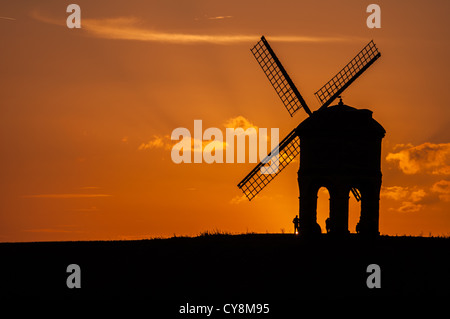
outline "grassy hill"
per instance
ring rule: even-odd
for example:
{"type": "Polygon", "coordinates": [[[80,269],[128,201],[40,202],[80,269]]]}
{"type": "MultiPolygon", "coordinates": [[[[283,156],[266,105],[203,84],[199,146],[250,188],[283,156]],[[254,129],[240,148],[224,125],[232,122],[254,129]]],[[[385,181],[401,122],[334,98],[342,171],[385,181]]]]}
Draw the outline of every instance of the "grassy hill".
{"type": "Polygon", "coordinates": [[[353,235],[343,239],[330,238],[327,234],[313,240],[285,234],[247,234],[243,235],[206,235],[193,238],[179,238],[126,241],[13,243],[0,243],[1,264],[0,268],[1,292],[2,297],[19,298],[26,296],[37,298],[133,298],[149,300],[176,300],[182,302],[193,300],[207,301],[240,300],[245,302],[282,301],[330,298],[401,296],[447,296],[450,283],[450,238],[394,237],[382,236],[373,240],[364,240],[353,235]],[[66,285],[67,274],[66,269],[69,264],[78,264],[81,268],[81,289],[69,289],[66,285]],[[378,264],[381,268],[381,289],[369,289],[366,284],[368,275],[366,271],[368,264],[378,264]]]}

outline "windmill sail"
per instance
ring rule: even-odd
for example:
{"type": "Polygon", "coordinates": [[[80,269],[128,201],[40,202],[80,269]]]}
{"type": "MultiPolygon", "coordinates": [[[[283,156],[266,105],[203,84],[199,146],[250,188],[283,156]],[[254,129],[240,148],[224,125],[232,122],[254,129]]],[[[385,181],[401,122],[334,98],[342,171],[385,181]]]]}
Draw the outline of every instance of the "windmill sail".
{"type": "Polygon", "coordinates": [[[381,56],[381,55],[372,39],[340,72],[339,72],[327,83],[315,93],[316,96],[322,105],[320,109],[326,108],[329,105],[355,80],[369,67],[381,56]]]}
{"type": "Polygon", "coordinates": [[[290,163],[291,163],[300,152],[300,140],[296,133],[296,129],[294,129],[282,140],[278,147],[274,149],[240,182],[238,186],[249,200],[251,200],[266,186],[290,163]],[[271,165],[267,166],[270,161],[271,165]]]}
{"type": "Polygon", "coordinates": [[[251,50],[257,61],[261,67],[291,116],[292,117],[302,106],[309,116],[312,114],[309,108],[282,65],[267,41],[263,35],[261,39],[251,50]]]}
{"type": "Polygon", "coordinates": [[[351,188],[351,191],[355,198],[358,202],[361,200],[361,195],[357,188],[351,188]]]}

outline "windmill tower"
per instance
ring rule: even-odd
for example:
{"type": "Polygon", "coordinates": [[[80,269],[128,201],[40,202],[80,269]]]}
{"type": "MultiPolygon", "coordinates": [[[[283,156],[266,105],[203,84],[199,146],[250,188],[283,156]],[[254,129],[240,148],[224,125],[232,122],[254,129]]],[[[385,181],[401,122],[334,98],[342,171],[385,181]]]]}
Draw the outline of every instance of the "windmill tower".
{"type": "Polygon", "coordinates": [[[358,109],[345,105],[341,100],[337,105],[329,106],[337,97],[381,56],[373,41],[369,42],[347,65],[319,90],[315,94],[322,106],[315,113],[311,111],[264,36],[251,50],[266,75],[285,106],[291,117],[302,107],[309,116],[288,134],[238,185],[250,201],[281,172],[300,153],[300,167],[298,171],[300,233],[304,235],[316,234],[322,232],[317,222],[317,193],[320,187],[326,187],[330,195],[330,234],[348,234],[348,205],[350,192],[354,195],[357,201],[361,201],[361,215],[357,228],[360,233],[366,235],[379,235],[379,198],[382,178],[381,169],[381,141],[385,134],[384,128],[372,118],[372,110],[358,109]],[[275,161],[278,165],[266,166],[275,161]]]}

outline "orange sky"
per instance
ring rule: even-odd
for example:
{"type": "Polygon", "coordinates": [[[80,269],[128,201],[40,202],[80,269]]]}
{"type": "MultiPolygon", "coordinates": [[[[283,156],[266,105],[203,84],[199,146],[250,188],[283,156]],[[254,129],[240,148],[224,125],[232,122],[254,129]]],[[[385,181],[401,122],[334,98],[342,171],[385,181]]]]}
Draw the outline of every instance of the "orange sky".
{"type": "MultiPolygon", "coordinates": [[[[204,128],[217,127],[225,131],[225,124],[239,117],[257,127],[280,128],[280,139],[307,116],[302,109],[291,119],[248,49],[264,34],[267,38],[312,110],[320,106],[312,94],[342,68],[369,40],[374,39],[382,54],[381,58],[343,94],[344,102],[352,107],[372,109],[374,117],[387,131],[382,150],[383,184],[380,207],[380,230],[381,234],[450,235],[450,128],[447,89],[450,79],[450,27],[447,21],[449,1],[377,1],[381,8],[382,29],[367,29],[366,24],[368,1],[130,1],[77,1],[82,11],[81,29],[69,29],[65,26],[67,2],[42,1],[36,2],[2,1],[0,8],[1,57],[0,62],[0,146],[0,241],[87,240],[133,239],[177,235],[196,235],[203,231],[216,229],[232,233],[292,231],[292,219],[298,211],[297,159],[251,202],[244,200],[237,184],[256,164],[173,164],[170,155],[170,134],[177,126],[193,130],[194,119],[202,119],[204,128]]],[[[320,189],[318,220],[323,227],[328,211],[328,194],[320,189]]],[[[358,217],[359,205],[352,197],[349,224],[352,232],[358,217]]]]}

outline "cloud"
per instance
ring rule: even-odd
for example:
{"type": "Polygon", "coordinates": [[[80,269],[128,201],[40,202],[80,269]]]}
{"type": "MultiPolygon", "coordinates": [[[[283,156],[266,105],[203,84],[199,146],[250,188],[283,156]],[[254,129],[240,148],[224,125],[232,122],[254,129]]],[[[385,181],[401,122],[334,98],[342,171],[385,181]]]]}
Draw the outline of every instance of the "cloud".
{"type": "MultiPolygon", "coordinates": [[[[226,132],[221,130],[222,136],[221,135],[222,141],[213,139],[209,140],[198,139],[192,136],[194,131],[190,131],[191,137],[190,136],[191,144],[190,151],[195,152],[202,152],[208,146],[208,151],[215,150],[215,151],[222,150],[222,151],[226,149],[227,144],[224,140],[226,139],[226,132]]],[[[171,140],[170,136],[166,135],[167,136],[154,135],[152,139],[147,142],[141,144],[138,148],[138,150],[160,149],[163,148],[167,150],[177,149],[179,150],[187,144],[183,144],[183,145],[176,140],[171,140]]],[[[249,128],[254,128],[256,134],[257,127],[247,119],[240,115],[227,120],[222,124],[226,128],[243,128],[245,132],[249,128]]],[[[236,134],[245,134],[238,131],[236,134]]],[[[185,152],[188,149],[184,148],[185,152]]]]}
{"type": "MultiPolygon", "coordinates": [[[[258,155],[261,155],[260,162],[271,149],[264,150],[260,149],[260,152],[265,152],[263,156],[257,151],[264,141],[265,138],[268,143],[272,137],[272,133],[268,136],[260,131],[258,137],[258,132],[259,128],[242,115],[227,119],[222,125],[227,129],[234,129],[234,131],[222,130],[216,127],[206,128],[202,128],[202,136],[196,136],[193,131],[186,128],[177,128],[172,133],[174,140],[169,136],[154,135],[148,142],[141,143],[137,150],[143,151],[154,149],[163,149],[170,150],[174,152],[192,152],[196,154],[201,153],[211,154],[215,159],[208,157],[208,161],[217,162],[221,163],[228,146],[232,149],[233,142],[226,143],[232,137],[237,136],[238,140],[234,144],[234,154],[243,154],[247,157],[251,163],[256,163],[258,155]],[[249,136],[248,143],[246,139],[242,144],[242,139],[245,135],[249,136]],[[249,148],[248,152],[244,149],[238,148],[243,145],[249,148]]],[[[293,156],[289,156],[283,152],[280,157],[280,164],[297,160],[293,156]]]]}
{"type": "Polygon", "coordinates": [[[418,212],[423,206],[423,205],[412,202],[406,201],[404,202],[402,202],[402,206],[397,209],[398,212],[405,213],[409,213],[418,212]]]}
{"type": "Polygon", "coordinates": [[[142,143],[138,148],[138,150],[156,149],[159,148],[166,148],[166,149],[171,147],[170,139],[166,136],[162,137],[163,136],[154,135],[153,138],[146,143],[142,143]]]}
{"type": "Polygon", "coordinates": [[[436,182],[430,187],[426,189],[420,188],[416,186],[414,187],[393,186],[389,187],[382,186],[380,194],[381,197],[401,202],[401,204],[398,208],[392,209],[401,212],[416,212],[429,205],[435,204],[443,201],[446,202],[450,202],[450,180],[441,180],[436,182]]]}
{"type": "MultiPolygon", "coordinates": [[[[438,175],[450,175],[450,143],[433,144],[428,142],[417,146],[407,145],[401,145],[406,148],[395,153],[389,153],[386,158],[387,161],[392,162],[397,162],[400,169],[406,174],[413,174],[424,173],[438,175]]],[[[399,145],[395,146],[399,148],[399,145]]]]}
{"type": "MultiPolygon", "coordinates": [[[[250,202],[244,194],[241,195],[237,195],[230,200],[229,203],[233,205],[236,205],[244,203],[248,203],[250,202]]],[[[279,194],[274,196],[270,196],[259,193],[258,196],[253,198],[252,201],[261,201],[266,200],[271,201],[275,196],[275,198],[279,198],[280,196],[279,194]]]]}
{"type": "Polygon", "coordinates": [[[410,143],[405,144],[401,143],[400,144],[396,144],[393,148],[394,151],[396,151],[400,149],[409,148],[415,147],[414,146],[414,145],[410,143]]]}
{"type": "Polygon", "coordinates": [[[215,17],[209,17],[206,19],[211,20],[219,20],[232,18],[234,16],[217,16],[215,17]]]}
{"type": "Polygon", "coordinates": [[[386,187],[382,186],[380,194],[381,197],[391,199],[397,201],[401,201],[401,206],[394,210],[403,213],[407,213],[416,212],[422,209],[424,205],[433,201],[433,195],[428,193],[423,189],[415,187],[408,187],[396,186],[386,187]]]}
{"type": "Polygon", "coordinates": [[[427,193],[422,189],[420,189],[416,191],[412,191],[409,197],[412,203],[417,203],[423,200],[427,195],[427,193]]]}
{"type": "Polygon", "coordinates": [[[192,139],[194,145],[198,145],[199,146],[201,142],[201,150],[200,147],[192,148],[192,151],[197,152],[202,151],[202,153],[205,149],[206,146],[208,151],[208,152],[217,151],[222,150],[222,151],[226,149],[227,143],[216,140],[206,141],[200,141],[193,139],[192,139]]]}
{"type": "Polygon", "coordinates": [[[442,180],[440,181],[435,183],[432,187],[432,191],[440,193],[450,193],[450,181],[446,180],[442,180]]]}
{"type": "MultiPolygon", "coordinates": [[[[254,43],[259,39],[260,35],[246,34],[214,34],[170,33],[142,26],[143,21],[135,17],[115,17],[117,18],[95,19],[83,18],[81,24],[81,30],[83,30],[92,36],[105,39],[128,40],[150,42],[158,42],[180,44],[198,44],[202,43],[219,44],[254,43]]],[[[325,42],[339,42],[357,40],[353,37],[329,37],[307,36],[269,36],[271,42],[312,42],[316,43],[325,42]]],[[[65,21],[50,18],[35,10],[31,15],[36,20],[46,23],[57,25],[65,26],[65,21]]],[[[222,19],[230,16],[222,16],[213,18],[217,19],[222,19]]]]}
{"type": "Polygon", "coordinates": [[[448,180],[442,180],[437,182],[431,187],[431,191],[432,191],[438,194],[440,200],[445,201],[450,201],[450,181],[448,180]]]}
{"type": "Polygon", "coordinates": [[[7,20],[16,21],[16,19],[15,18],[7,17],[0,17],[0,19],[7,20]]]}
{"type": "Polygon", "coordinates": [[[113,195],[107,194],[84,194],[72,193],[69,193],[65,194],[45,194],[27,195],[21,196],[24,198],[40,198],[59,199],[63,199],[82,198],[97,198],[106,197],[110,197],[113,195]]]}
{"type": "Polygon", "coordinates": [[[239,204],[246,202],[248,202],[247,197],[244,195],[238,195],[234,197],[230,200],[230,204],[236,205],[239,204]]]}
{"type": "MultiPolygon", "coordinates": [[[[222,142],[218,140],[199,140],[192,137],[189,139],[191,140],[190,147],[190,151],[195,152],[202,152],[206,149],[204,148],[207,147],[208,152],[217,151],[223,151],[226,149],[227,143],[222,141],[222,142]]],[[[172,149],[180,151],[182,147],[184,151],[189,150],[189,148],[184,147],[185,143],[184,145],[178,143],[174,145],[173,145],[172,149]]]]}
{"type": "Polygon", "coordinates": [[[242,128],[245,130],[249,128],[255,128],[256,131],[258,128],[257,126],[252,123],[247,119],[244,117],[240,115],[229,119],[224,122],[223,126],[226,128],[242,128]]]}
{"type": "MultiPolygon", "coordinates": [[[[176,150],[180,151],[182,147],[184,151],[189,150],[185,143],[181,144],[180,142],[182,138],[180,136],[180,140],[171,140],[169,136],[164,136],[154,135],[152,139],[145,143],[143,143],[137,148],[141,151],[155,149],[176,150]]],[[[225,150],[226,146],[226,142],[224,142],[213,140],[202,140],[196,139],[192,137],[185,137],[182,139],[190,139],[190,151],[195,152],[202,152],[208,144],[208,149],[225,150]]]]}
{"type": "MultiPolygon", "coordinates": [[[[414,174],[427,174],[437,176],[450,175],[450,143],[443,143],[437,144],[428,142],[416,146],[409,144],[397,144],[394,148],[394,152],[388,154],[386,160],[397,164],[400,170],[405,174],[411,175],[414,174]]],[[[401,201],[401,206],[395,210],[402,212],[416,212],[429,205],[444,201],[446,202],[450,201],[450,180],[441,180],[436,182],[430,187],[424,189],[416,187],[404,187],[398,186],[386,187],[382,187],[381,192],[381,197],[392,199],[397,201],[401,201]]]]}
{"type": "Polygon", "coordinates": [[[391,199],[396,200],[401,200],[406,198],[409,194],[410,193],[407,187],[396,186],[388,187],[384,187],[384,185],[381,189],[380,196],[382,197],[391,199]]]}

